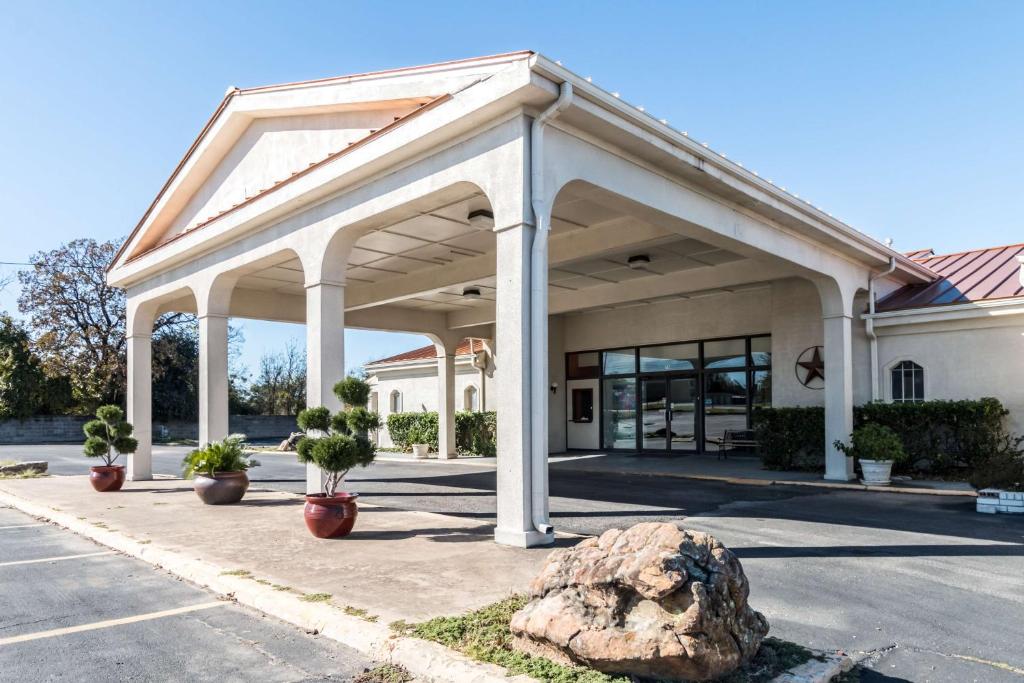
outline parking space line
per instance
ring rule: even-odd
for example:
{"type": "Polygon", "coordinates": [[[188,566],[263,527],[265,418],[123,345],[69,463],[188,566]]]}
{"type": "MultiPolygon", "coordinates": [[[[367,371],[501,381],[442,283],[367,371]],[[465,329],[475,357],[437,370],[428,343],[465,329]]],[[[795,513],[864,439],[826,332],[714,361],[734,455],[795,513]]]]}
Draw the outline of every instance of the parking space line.
{"type": "Polygon", "coordinates": [[[4,638],[0,639],[0,647],[35,640],[72,634],[139,622],[214,608],[231,604],[227,601],[214,601],[204,603],[128,617],[102,621],[70,627],[61,628],[4,638]]]}
{"type": "Polygon", "coordinates": [[[35,523],[33,524],[12,525],[6,526],[0,526],[0,531],[5,530],[17,529],[37,527],[48,526],[43,523],[35,523]]]}
{"type": "Polygon", "coordinates": [[[102,551],[90,553],[62,556],[51,557],[38,559],[4,562],[0,563],[0,568],[12,566],[51,562],[76,559],[114,554],[116,552],[112,550],[108,551],[102,551]]]}

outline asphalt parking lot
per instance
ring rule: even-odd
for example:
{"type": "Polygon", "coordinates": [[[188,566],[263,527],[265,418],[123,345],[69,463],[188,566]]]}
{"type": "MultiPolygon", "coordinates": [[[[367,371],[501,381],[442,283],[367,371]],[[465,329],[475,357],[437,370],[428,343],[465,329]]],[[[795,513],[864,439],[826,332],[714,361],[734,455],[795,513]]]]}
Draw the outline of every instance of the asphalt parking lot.
{"type": "Polygon", "coordinates": [[[235,604],[175,578],[139,560],[125,557],[58,527],[43,523],[10,508],[0,508],[0,680],[23,683],[39,681],[350,681],[371,665],[362,655],[334,641],[314,636],[235,604]]]}
{"type": "MultiPolygon", "coordinates": [[[[642,521],[670,521],[713,533],[740,557],[751,584],[751,604],[769,617],[773,635],[814,647],[863,653],[867,667],[861,680],[889,681],[978,682],[1024,681],[1024,518],[977,515],[971,498],[836,490],[791,486],[739,486],[718,482],[607,473],[582,473],[559,467],[551,469],[551,511],[556,530],[590,535],[642,521]]],[[[495,507],[495,470],[461,462],[378,462],[349,475],[346,488],[360,493],[365,503],[408,510],[424,510],[493,523],[495,507]]],[[[302,492],[304,472],[291,454],[257,455],[264,465],[250,473],[256,486],[302,492]]],[[[2,447],[0,459],[48,459],[53,473],[84,474],[88,465],[76,446],[2,447]]],[[[175,475],[186,448],[157,447],[154,457],[154,472],[175,475]]]]}

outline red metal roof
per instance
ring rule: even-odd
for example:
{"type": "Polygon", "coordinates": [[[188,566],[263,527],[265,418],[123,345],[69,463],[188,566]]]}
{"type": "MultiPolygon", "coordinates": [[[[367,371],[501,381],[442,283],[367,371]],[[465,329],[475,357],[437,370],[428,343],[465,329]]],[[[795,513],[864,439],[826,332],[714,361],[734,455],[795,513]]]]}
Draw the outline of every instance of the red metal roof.
{"type": "Polygon", "coordinates": [[[1018,257],[1024,256],[1024,243],[943,255],[935,255],[928,249],[907,254],[915,261],[934,271],[939,277],[936,281],[926,284],[907,285],[879,301],[877,310],[882,311],[985,301],[1024,296],[1024,286],[1021,282],[1021,262],[1018,257]],[[918,258],[911,254],[922,254],[918,258]]]}
{"type": "MultiPolygon", "coordinates": [[[[373,366],[373,365],[436,359],[437,353],[435,346],[432,344],[368,363],[367,365],[373,366]]],[[[471,339],[464,339],[458,345],[455,351],[455,356],[462,356],[471,354],[470,344],[471,339]]],[[[478,341],[473,341],[473,351],[478,351],[482,349],[482,344],[478,341]]]]}

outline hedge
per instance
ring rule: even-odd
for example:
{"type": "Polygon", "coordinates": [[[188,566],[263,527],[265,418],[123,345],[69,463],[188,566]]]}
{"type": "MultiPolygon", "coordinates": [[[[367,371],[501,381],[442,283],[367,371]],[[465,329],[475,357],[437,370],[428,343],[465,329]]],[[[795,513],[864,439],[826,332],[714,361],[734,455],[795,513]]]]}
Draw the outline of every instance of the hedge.
{"type": "MultiPolygon", "coordinates": [[[[945,401],[941,400],[912,403],[870,403],[854,408],[854,427],[870,423],[890,427],[900,438],[908,457],[893,468],[898,472],[926,472],[933,475],[968,475],[996,454],[1020,454],[1021,439],[1008,434],[1003,423],[1008,412],[996,398],[983,398],[978,400],[945,401]]],[[[822,470],[824,466],[824,409],[820,407],[797,407],[793,408],[761,408],[754,411],[753,423],[763,464],[768,469],[822,470]]]]}
{"type": "MultiPolygon", "coordinates": [[[[492,411],[488,412],[472,412],[464,411],[455,413],[456,431],[456,448],[459,453],[492,456],[496,456],[496,413],[492,411]]],[[[435,452],[438,448],[438,412],[407,412],[390,414],[387,419],[387,429],[393,443],[401,449],[408,451],[412,444],[408,436],[413,427],[417,426],[428,435],[427,442],[435,452]]]]}

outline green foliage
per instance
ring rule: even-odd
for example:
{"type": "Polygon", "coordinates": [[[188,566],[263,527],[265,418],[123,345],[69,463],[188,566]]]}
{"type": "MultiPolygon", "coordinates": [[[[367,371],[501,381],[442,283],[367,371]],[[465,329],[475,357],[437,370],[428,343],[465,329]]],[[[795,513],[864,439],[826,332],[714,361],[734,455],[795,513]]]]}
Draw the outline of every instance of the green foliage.
{"type": "Polygon", "coordinates": [[[977,463],[970,477],[969,481],[976,489],[993,488],[1011,491],[1024,491],[1024,457],[1019,453],[1002,452],[994,454],[988,458],[977,463]]]}
{"type": "Polygon", "coordinates": [[[99,407],[96,412],[97,419],[88,422],[82,427],[86,437],[83,447],[84,454],[88,457],[99,457],[103,458],[107,466],[113,465],[119,455],[133,453],[138,449],[138,441],[131,436],[133,429],[132,425],[124,421],[124,412],[120,407],[113,405],[105,405],[99,407]]]}
{"type": "MultiPolygon", "coordinates": [[[[458,452],[462,453],[489,456],[496,455],[496,412],[456,412],[456,444],[458,452]]],[[[387,428],[392,441],[399,448],[408,451],[413,443],[426,443],[436,452],[438,445],[438,414],[434,412],[391,413],[387,419],[387,428]]]]}
{"type": "Polygon", "coordinates": [[[463,653],[476,660],[495,664],[504,667],[513,675],[525,674],[541,681],[556,683],[627,683],[628,678],[610,676],[588,668],[559,665],[545,658],[526,654],[512,649],[512,638],[509,626],[513,614],[526,604],[526,596],[517,595],[459,617],[439,617],[420,624],[410,625],[400,621],[391,625],[393,629],[406,635],[439,643],[463,653]]]}
{"type": "Polygon", "coordinates": [[[363,672],[354,679],[354,683],[407,683],[414,680],[414,678],[407,669],[400,665],[391,663],[385,663],[363,672]]]}
{"type": "Polygon", "coordinates": [[[46,375],[40,360],[32,350],[29,334],[23,326],[6,314],[0,314],[0,419],[21,419],[40,414],[56,414],[67,408],[71,401],[70,386],[66,380],[51,378],[46,375]]]}
{"type": "Polygon", "coordinates": [[[371,430],[379,429],[382,423],[379,414],[369,411],[364,407],[354,407],[347,412],[346,417],[347,425],[351,433],[365,435],[371,430]]]}
{"type": "Polygon", "coordinates": [[[297,419],[298,426],[304,431],[316,430],[327,431],[331,425],[331,418],[329,408],[322,407],[312,407],[304,409],[298,414],[297,419]]]}
{"type": "Polygon", "coordinates": [[[899,436],[889,427],[876,423],[868,423],[856,428],[851,436],[851,443],[847,444],[836,439],[833,446],[842,452],[859,460],[891,460],[895,464],[906,462],[907,456],[899,436]]]}
{"type": "Polygon", "coordinates": [[[203,474],[211,477],[218,472],[230,472],[245,471],[251,467],[259,466],[259,462],[246,456],[244,449],[245,434],[234,434],[219,442],[214,442],[200,449],[194,450],[183,459],[183,476],[187,479],[193,478],[197,474],[203,474]]]}
{"type": "Polygon", "coordinates": [[[331,417],[330,430],[336,434],[350,434],[352,430],[350,429],[348,421],[348,414],[344,411],[340,411],[331,417]]]}
{"type": "Polygon", "coordinates": [[[376,454],[375,446],[365,437],[340,434],[320,438],[302,438],[297,445],[297,454],[300,462],[314,464],[326,474],[325,493],[333,497],[338,485],[352,467],[366,467],[372,463],[376,454]]]}
{"type": "Polygon", "coordinates": [[[801,470],[812,471],[823,470],[825,458],[824,445],[825,440],[824,409],[815,407],[788,407],[784,408],[755,408],[752,423],[764,468],[771,470],[801,470]]]}
{"type": "Polygon", "coordinates": [[[351,407],[361,407],[365,408],[368,404],[371,388],[369,384],[364,380],[358,377],[350,375],[336,384],[333,389],[336,396],[342,401],[344,405],[351,407]]]}

